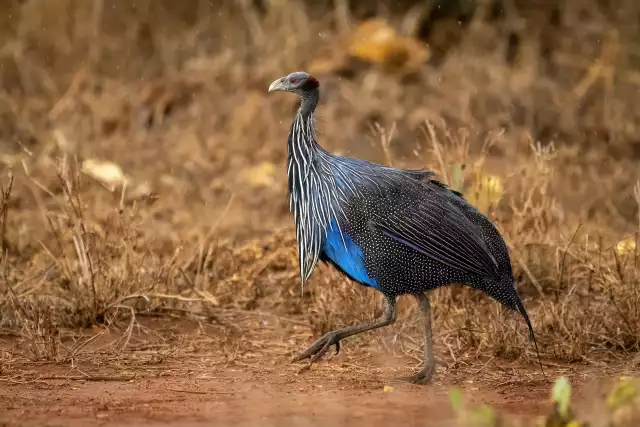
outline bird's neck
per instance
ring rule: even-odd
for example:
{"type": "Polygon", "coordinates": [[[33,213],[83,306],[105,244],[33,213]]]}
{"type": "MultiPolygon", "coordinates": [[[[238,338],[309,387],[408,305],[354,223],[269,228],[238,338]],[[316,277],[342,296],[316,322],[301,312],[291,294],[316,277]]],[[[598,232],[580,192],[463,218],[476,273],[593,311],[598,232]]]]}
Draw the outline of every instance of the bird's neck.
{"type": "Polygon", "coordinates": [[[298,111],[292,123],[288,140],[288,174],[290,190],[293,190],[301,185],[311,168],[316,152],[319,147],[315,137],[314,118],[313,113],[303,114],[302,109],[303,105],[298,111]]]}
{"type": "Polygon", "coordinates": [[[301,226],[308,217],[309,207],[312,202],[312,198],[316,192],[314,187],[318,184],[319,164],[323,151],[318,144],[315,137],[314,118],[313,112],[304,113],[304,99],[303,104],[298,111],[292,123],[288,140],[288,162],[287,166],[288,188],[290,199],[290,209],[294,214],[294,219],[297,226],[301,226]]]}
{"type": "Polygon", "coordinates": [[[315,88],[304,93],[301,98],[301,104],[298,113],[304,116],[309,116],[313,115],[318,104],[319,100],[319,89],[315,88]]]}
{"type": "Polygon", "coordinates": [[[319,148],[315,135],[315,111],[319,98],[318,88],[305,92],[301,99],[301,104],[295,115],[290,131],[289,140],[289,152],[290,156],[293,154],[308,156],[310,160],[313,155],[314,149],[319,148]]]}
{"type": "Polygon", "coordinates": [[[328,226],[329,212],[330,207],[326,200],[326,190],[322,185],[322,176],[323,162],[326,157],[325,153],[316,141],[313,112],[317,99],[303,98],[302,103],[292,123],[288,141],[288,164],[287,169],[290,206],[296,228],[302,282],[304,283],[311,273],[319,258],[322,244],[322,238],[328,226]]]}

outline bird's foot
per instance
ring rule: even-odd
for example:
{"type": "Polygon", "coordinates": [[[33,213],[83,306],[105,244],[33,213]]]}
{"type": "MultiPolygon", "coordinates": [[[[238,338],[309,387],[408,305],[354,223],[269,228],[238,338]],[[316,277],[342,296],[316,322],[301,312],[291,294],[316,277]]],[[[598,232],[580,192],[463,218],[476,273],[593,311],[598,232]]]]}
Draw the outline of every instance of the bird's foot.
{"type": "Polygon", "coordinates": [[[340,350],[340,339],[337,333],[334,331],[326,334],[317,340],[306,350],[294,358],[292,362],[297,362],[309,358],[312,365],[318,360],[329,350],[332,345],[336,345],[336,356],[340,350]]]}
{"type": "Polygon", "coordinates": [[[424,367],[421,371],[409,376],[401,377],[395,379],[399,381],[406,382],[418,385],[424,385],[429,384],[435,372],[435,362],[434,364],[430,364],[424,367]]]}

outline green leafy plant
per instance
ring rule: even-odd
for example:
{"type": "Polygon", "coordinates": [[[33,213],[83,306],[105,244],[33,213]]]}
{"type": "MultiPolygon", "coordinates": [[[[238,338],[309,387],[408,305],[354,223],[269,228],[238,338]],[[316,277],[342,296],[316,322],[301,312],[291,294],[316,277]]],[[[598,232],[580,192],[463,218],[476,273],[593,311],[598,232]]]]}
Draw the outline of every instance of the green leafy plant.
{"type": "Polygon", "coordinates": [[[606,399],[606,403],[611,422],[610,425],[616,427],[628,427],[640,425],[640,381],[632,378],[622,377],[614,386],[606,399]]]}
{"type": "Polygon", "coordinates": [[[571,385],[566,377],[559,377],[555,382],[552,391],[552,400],[557,406],[559,414],[563,417],[567,417],[569,414],[569,409],[572,392],[571,385]]]}
{"type": "Polygon", "coordinates": [[[499,427],[503,424],[494,409],[489,406],[484,404],[475,406],[470,408],[466,407],[463,396],[461,391],[457,389],[453,389],[449,391],[449,399],[459,421],[459,425],[466,427],[499,427]]]}

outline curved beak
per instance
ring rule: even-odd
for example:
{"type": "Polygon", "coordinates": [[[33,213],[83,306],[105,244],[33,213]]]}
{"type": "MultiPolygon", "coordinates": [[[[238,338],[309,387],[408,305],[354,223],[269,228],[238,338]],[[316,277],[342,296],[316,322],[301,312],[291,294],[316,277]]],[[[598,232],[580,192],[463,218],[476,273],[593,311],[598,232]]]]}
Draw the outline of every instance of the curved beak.
{"type": "Polygon", "coordinates": [[[271,83],[269,87],[268,92],[281,91],[285,91],[286,89],[283,83],[284,83],[284,79],[280,78],[271,83]]]}

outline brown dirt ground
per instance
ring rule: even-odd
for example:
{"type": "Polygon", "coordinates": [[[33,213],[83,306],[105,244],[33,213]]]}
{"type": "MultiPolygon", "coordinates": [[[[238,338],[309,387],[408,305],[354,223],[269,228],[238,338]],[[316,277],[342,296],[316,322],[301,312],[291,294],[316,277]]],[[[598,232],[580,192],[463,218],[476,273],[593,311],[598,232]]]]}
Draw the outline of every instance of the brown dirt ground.
{"type": "MultiPolygon", "coordinates": [[[[51,362],[29,361],[30,341],[4,337],[2,344],[5,367],[12,375],[3,376],[0,385],[0,421],[8,425],[127,425],[155,425],[288,426],[343,425],[361,422],[377,427],[400,421],[402,425],[450,426],[455,420],[446,391],[453,387],[462,389],[468,402],[489,404],[508,417],[516,419],[548,413],[551,382],[558,375],[567,375],[575,386],[577,407],[588,400],[590,406],[582,409],[583,414],[593,413],[594,393],[600,393],[607,380],[630,373],[623,362],[600,368],[546,364],[546,379],[536,368],[493,359],[470,365],[442,358],[434,384],[424,387],[394,381],[394,377],[406,374],[412,362],[384,351],[355,345],[347,340],[339,357],[325,359],[307,371],[289,361],[293,352],[301,350],[311,337],[308,331],[293,319],[285,319],[289,327],[268,316],[246,322],[234,319],[240,329],[230,333],[216,324],[182,321],[168,323],[166,319],[143,319],[135,329],[124,352],[114,351],[114,341],[123,337],[121,332],[98,328],[86,332],[87,338],[94,337],[85,347],[63,339],[64,346],[73,357],[51,362]],[[240,339],[229,339],[239,331],[245,331],[240,339]]],[[[445,355],[446,349],[439,349],[438,356],[445,355]]]]}

